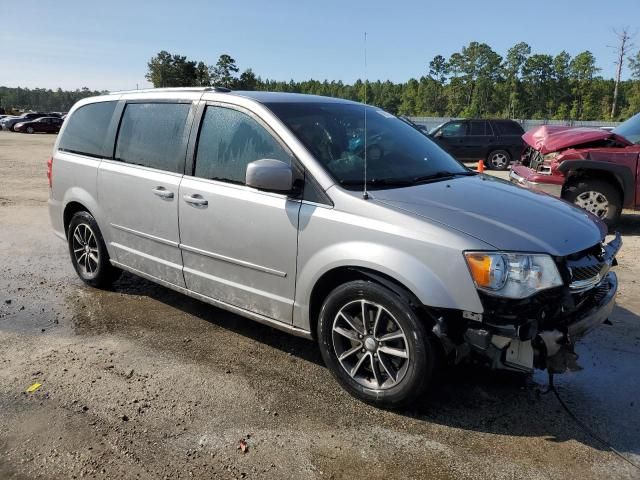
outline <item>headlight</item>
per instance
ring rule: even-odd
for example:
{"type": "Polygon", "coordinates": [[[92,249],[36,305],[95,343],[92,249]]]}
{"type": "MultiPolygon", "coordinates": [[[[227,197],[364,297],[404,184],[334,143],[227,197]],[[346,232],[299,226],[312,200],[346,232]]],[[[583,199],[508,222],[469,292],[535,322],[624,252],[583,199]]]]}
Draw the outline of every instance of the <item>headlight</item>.
{"type": "Polygon", "coordinates": [[[472,277],[478,289],[482,290],[492,295],[517,299],[529,297],[539,291],[563,285],[560,274],[554,261],[550,256],[542,254],[493,253],[481,252],[465,252],[465,258],[472,277]]]}
{"type": "Polygon", "coordinates": [[[543,159],[545,161],[549,161],[549,162],[555,159],[559,154],[559,152],[554,152],[543,155],[543,159]]]}

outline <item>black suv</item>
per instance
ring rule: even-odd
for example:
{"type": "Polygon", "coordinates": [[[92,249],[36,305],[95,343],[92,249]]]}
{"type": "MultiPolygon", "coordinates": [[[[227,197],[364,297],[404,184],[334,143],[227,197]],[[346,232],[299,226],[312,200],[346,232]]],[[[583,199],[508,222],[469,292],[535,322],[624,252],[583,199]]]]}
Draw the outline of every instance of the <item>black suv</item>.
{"type": "Polygon", "coordinates": [[[487,168],[498,170],[507,170],[512,160],[519,160],[523,149],[523,142],[522,137],[524,130],[520,124],[511,120],[452,120],[433,129],[428,135],[452,155],[460,161],[475,161],[483,159],[487,168]]]}

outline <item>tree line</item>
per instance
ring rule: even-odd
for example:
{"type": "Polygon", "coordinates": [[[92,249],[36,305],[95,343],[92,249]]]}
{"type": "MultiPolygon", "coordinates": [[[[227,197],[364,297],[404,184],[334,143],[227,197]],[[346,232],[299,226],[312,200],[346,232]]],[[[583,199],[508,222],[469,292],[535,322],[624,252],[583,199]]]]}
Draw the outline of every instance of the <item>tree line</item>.
{"type": "Polygon", "coordinates": [[[9,113],[30,110],[48,112],[65,112],[69,110],[74,103],[83,98],[91,96],[99,95],[106,92],[94,91],[90,90],[86,87],[72,91],[66,91],[59,88],[56,90],[40,88],[31,89],[25,88],[12,88],[0,86],[0,113],[4,112],[9,113]]]}
{"type": "MultiPolygon", "coordinates": [[[[425,67],[425,74],[419,78],[412,78],[405,82],[377,81],[367,82],[367,102],[394,113],[413,116],[480,117],[593,120],[603,120],[611,117],[615,80],[600,77],[594,54],[586,50],[573,57],[563,50],[555,55],[534,53],[527,43],[521,42],[511,47],[503,58],[486,43],[472,42],[447,58],[437,54],[425,67]]],[[[227,54],[221,55],[215,65],[208,66],[202,61],[193,61],[182,56],[163,51],[150,60],[146,77],[155,87],[170,86],[222,86],[234,89],[295,92],[339,97],[363,102],[365,93],[364,82],[360,79],[352,84],[326,80],[288,81],[264,80],[249,68],[241,72],[233,57],[227,54]]],[[[621,120],[640,111],[640,51],[626,60],[631,73],[631,79],[620,82],[616,102],[616,114],[613,120],[621,120]]]]}
{"type": "MultiPolygon", "coordinates": [[[[366,82],[367,102],[394,113],[413,116],[478,117],[591,120],[622,120],[640,111],[640,53],[620,59],[631,74],[630,79],[618,83],[615,113],[611,118],[616,80],[602,77],[593,53],[585,51],[573,56],[564,51],[554,54],[533,53],[528,43],[518,42],[502,56],[485,43],[472,42],[447,58],[438,54],[424,66],[424,75],[399,83],[378,80],[366,82]]],[[[265,79],[255,74],[250,67],[242,71],[230,54],[222,54],[214,66],[163,50],[148,61],[146,78],[156,87],[222,86],[234,89],[294,92],[331,96],[360,101],[365,99],[365,82],[360,79],[351,84],[326,80],[284,81],[265,79]]],[[[0,87],[0,105],[43,110],[67,110],[78,99],[98,93],[84,89],[71,92],[36,89],[9,89],[0,87]]]]}

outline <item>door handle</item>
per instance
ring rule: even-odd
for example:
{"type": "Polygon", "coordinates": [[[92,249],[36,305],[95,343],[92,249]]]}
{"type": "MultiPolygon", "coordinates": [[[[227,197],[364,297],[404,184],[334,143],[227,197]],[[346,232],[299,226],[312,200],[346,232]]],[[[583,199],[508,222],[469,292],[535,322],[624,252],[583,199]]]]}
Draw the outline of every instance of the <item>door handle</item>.
{"type": "Polygon", "coordinates": [[[151,190],[153,193],[158,196],[165,199],[170,199],[174,197],[174,193],[161,186],[159,186],[151,190]]]}
{"type": "Polygon", "coordinates": [[[206,206],[208,205],[208,201],[201,196],[197,194],[193,194],[195,195],[184,195],[183,198],[186,202],[192,205],[197,206],[206,206]]]}

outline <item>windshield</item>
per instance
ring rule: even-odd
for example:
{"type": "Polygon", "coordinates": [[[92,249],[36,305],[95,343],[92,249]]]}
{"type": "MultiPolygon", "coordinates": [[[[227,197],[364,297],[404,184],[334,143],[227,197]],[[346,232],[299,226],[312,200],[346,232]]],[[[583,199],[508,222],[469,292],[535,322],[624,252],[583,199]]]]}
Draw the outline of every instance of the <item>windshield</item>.
{"type": "Polygon", "coordinates": [[[445,123],[442,123],[438,125],[430,130],[429,130],[428,134],[431,135],[435,134],[445,123]]]}
{"type": "Polygon", "coordinates": [[[366,144],[367,168],[367,184],[374,188],[386,188],[470,174],[468,170],[424,135],[400,119],[378,108],[356,104],[322,102],[314,103],[288,103],[282,102],[267,105],[299,139],[316,159],[327,169],[337,182],[348,188],[362,186],[364,182],[364,161],[366,144]],[[365,111],[367,128],[366,143],[364,135],[365,111]]]}
{"type": "Polygon", "coordinates": [[[640,144],[640,112],[624,122],[611,131],[616,134],[624,137],[631,142],[635,144],[640,144]]]}

